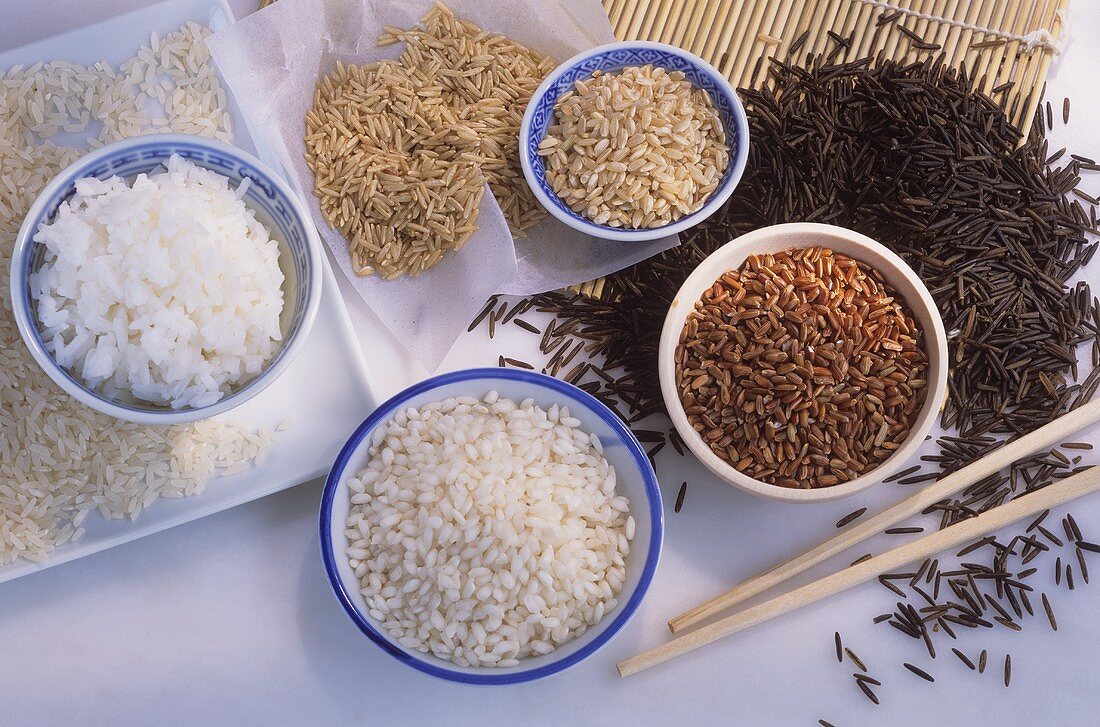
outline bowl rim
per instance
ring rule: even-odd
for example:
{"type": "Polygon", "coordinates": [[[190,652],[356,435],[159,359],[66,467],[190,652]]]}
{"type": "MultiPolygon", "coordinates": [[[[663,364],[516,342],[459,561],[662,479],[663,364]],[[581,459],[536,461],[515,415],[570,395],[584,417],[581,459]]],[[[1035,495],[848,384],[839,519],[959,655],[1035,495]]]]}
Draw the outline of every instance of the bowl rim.
{"type": "MultiPolygon", "coordinates": [[[[658,354],[659,383],[666,408],[675,428],[691,451],[707,469],[727,483],[755,495],[779,501],[802,503],[824,502],[842,498],[864,491],[900,469],[916,452],[935,423],[945,401],[949,364],[946,331],[938,309],[929,291],[915,271],[899,256],[868,236],[844,227],[818,223],[785,223],[762,227],[739,236],[724,244],[704,259],[681,285],[666,316],[661,335],[658,354]],[[702,439],[688,421],[678,394],[675,378],[675,353],[684,323],[702,292],[718,278],[710,269],[718,263],[741,253],[752,254],[752,247],[777,237],[807,233],[843,239],[882,258],[914,287],[917,299],[903,298],[915,315],[922,309],[932,321],[932,332],[924,331],[924,344],[930,363],[939,363],[939,375],[930,383],[924,403],[908,436],[895,453],[870,471],[845,483],[817,489],[792,489],[766,483],[744,474],[717,456],[702,439]]],[[[874,266],[881,272],[887,272],[880,266],[874,266]]]]}
{"type": "Polygon", "coordinates": [[[120,420],[143,424],[181,424],[210,418],[231,410],[253,398],[276,380],[299,353],[314,323],[320,305],[322,274],[319,236],[305,205],[282,175],[248,151],[219,140],[185,133],[160,134],[150,133],[119,140],[84,154],[57,173],[39,193],[23,219],[12,252],[9,274],[9,299],[21,338],[44,373],[67,393],[89,408],[120,420]],[[299,285],[308,285],[301,324],[290,340],[284,341],[282,352],[276,361],[236,391],[209,406],[176,410],[139,410],[120,405],[92,391],[63,369],[46,349],[30,310],[21,294],[30,275],[29,266],[36,230],[32,224],[46,212],[46,201],[60,189],[83,177],[85,172],[100,162],[150,144],[193,145],[244,163],[265,175],[288,201],[292,212],[304,230],[306,251],[310,265],[309,281],[299,281],[299,285]]]}
{"type": "Polygon", "coordinates": [[[741,99],[729,81],[712,65],[695,54],[673,45],[652,41],[616,41],[591,48],[576,54],[558,65],[539,85],[529,100],[520,124],[519,145],[521,167],[528,186],[540,203],[554,218],[579,231],[606,240],[639,242],[670,236],[697,225],[717,211],[732,194],[739,184],[746,167],[750,141],[748,121],[741,99]],[[579,63],[597,55],[624,48],[641,48],[659,50],[681,57],[709,76],[721,93],[727,96],[733,111],[733,122],[739,143],[729,162],[729,178],[698,210],[675,221],[657,228],[627,229],[609,227],[563,213],[535,178],[528,150],[535,104],[563,74],[579,63]]]}
{"type": "Polygon", "coordinates": [[[429,675],[449,681],[477,685],[509,685],[541,679],[560,672],[584,660],[604,647],[633,617],[650,587],[660,559],[664,534],[663,502],[656,474],[641,444],[619,416],[603,403],[583,390],[553,377],[527,370],[482,367],[455,371],[434,376],[417,383],[392,396],[371,413],[355,430],[342,448],[326,478],[319,509],[319,537],[322,560],[328,580],[345,613],[370,640],[403,663],[429,675]],[[516,671],[482,668],[475,672],[461,671],[426,660],[423,656],[402,650],[355,605],[337,568],[333,542],[332,512],[336,494],[341,488],[349,461],[379,424],[384,422],[410,399],[447,385],[495,378],[504,378],[546,389],[587,406],[614,430],[633,457],[642,475],[651,525],[651,537],[638,584],[627,601],[611,614],[612,618],[589,629],[602,629],[591,642],[574,652],[541,667],[516,671]]]}

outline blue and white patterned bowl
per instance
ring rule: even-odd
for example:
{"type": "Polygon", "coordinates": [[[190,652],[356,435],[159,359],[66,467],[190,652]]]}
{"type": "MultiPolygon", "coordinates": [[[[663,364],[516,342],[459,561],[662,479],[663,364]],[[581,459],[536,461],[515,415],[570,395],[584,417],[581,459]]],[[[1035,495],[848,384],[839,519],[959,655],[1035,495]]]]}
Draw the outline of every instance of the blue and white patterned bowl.
{"type": "Polygon", "coordinates": [[[458,371],[435,376],[398,393],[373,412],[353,433],[338,456],[328,476],[322,496],[319,523],[322,558],[329,581],[346,613],[368,638],[399,661],[428,674],[454,682],[488,685],[514,684],[548,677],[576,664],[598,651],[626,626],[641,603],[655,574],[663,540],[663,506],[656,476],[644,450],[627,426],[605,405],[577,387],[545,375],[517,369],[483,368],[458,371]],[[348,481],[368,463],[371,438],[376,427],[389,421],[395,412],[458,396],[482,397],[492,390],[517,402],[530,397],[539,407],[567,406],[584,430],[600,437],[605,456],[616,471],[617,491],[628,498],[637,528],[626,563],[626,581],[617,599],[619,605],[585,633],[546,655],[525,657],[513,668],[461,667],[443,659],[402,647],[370,613],[348,558],[345,525],[350,508],[348,481]]]}
{"type": "Polygon", "coordinates": [[[91,152],[64,169],[43,190],[24,219],[13,250],[10,274],[10,293],[13,312],[23,340],[44,372],[68,393],[90,408],[123,420],[147,424],[175,424],[209,418],[237,407],[267,387],[286,369],[303,344],[315,318],[320,299],[322,276],[319,238],[306,208],[288,184],[273,170],[251,154],[223,142],[192,135],[176,134],[153,134],[119,141],[91,152]],[[261,373],[211,406],[176,410],[156,405],[113,400],[87,387],[83,381],[57,364],[42,341],[34,302],[30,293],[29,276],[42,264],[45,248],[32,240],[41,224],[53,220],[61,203],[73,196],[77,180],[89,177],[105,179],[115,176],[129,178],[158,169],[173,154],[227,177],[234,188],[246,178],[251,182],[243,200],[279,243],[280,265],[284,274],[284,308],[281,320],[283,339],[280,347],[261,373]]]}
{"type": "Polygon", "coordinates": [[[748,122],[742,105],[730,83],[712,66],[697,56],[674,46],[655,42],[625,41],[598,46],[581,53],[564,62],[546,78],[534,93],[522,119],[519,139],[521,163],[528,184],[539,201],[557,219],[586,234],[606,239],[625,241],[641,241],[672,235],[700,223],[720,208],[737,186],[746,165],[749,140],[748,122]],[[543,159],[537,152],[555,118],[554,108],[559,98],[573,88],[576,81],[590,78],[594,72],[613,73],[627,67],[647,64],[685,73],[686,80],[708,93],[725,127],[727,144],[730,148],[730,162],[719,186],[699,210],[661,227],[640,229],[626,229],[597,224],[570,209],[555,193],[546,178],[543,159]]]}

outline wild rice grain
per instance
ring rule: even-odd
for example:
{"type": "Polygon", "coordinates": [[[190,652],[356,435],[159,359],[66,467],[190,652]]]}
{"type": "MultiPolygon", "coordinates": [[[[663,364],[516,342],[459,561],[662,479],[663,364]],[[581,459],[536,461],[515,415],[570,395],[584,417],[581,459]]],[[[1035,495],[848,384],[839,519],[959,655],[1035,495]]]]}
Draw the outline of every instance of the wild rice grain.
{"type": "Polygon", "coordinates": [[[1057,631],[1058,629],[1057,621],[1053,612],[1053,610],[1049,602],[1047,595],[1044,592],[1041,596],[1041,600],[1048,619],[1048,621],[1053,631],[1057,631]]]}
{"type": "Polygon", "coordinates": [[[475,318],[466,331],[471,332],[490,314],[494,311],[498,297],[495,295],[490,297],[486,304],[479,314],[475,318]]]}
{"type": "Polygon", "coordinates": [[[1066,520],[1068,521],[1069,525],[1073,532],[1073,536],[1072,540],[1078,541],[1078,546],[1080,546],[1080,542],[1083,538],[1082,534],[1072,514],[1066,514],[1066,520]]]}
{"type": "Polygon", "coordinates": [[[844,647],[843,651],[847,656],[861,671],[866,673],[868,671],[866,666],[854,652],[849,647],[844,647]]]}
{"type": "Polygon", "coordinates": [[[842,528],[849,524],[863,515],[868,510],[865,506],[842,517],[835,525],[836,528],[842,528]]]}
{"type": "Polygon", "coordinates": [[[687,487],[687,481],[683,481],[679,489],[675,500],[674,513],[678,513],[681,511],[685,498],[687,487]]]}
{"type": "Polygon", "coordinates": [[[895,474],[882,480],[885,483],[889,483],[894,482],[914,473],[921,469],[921,465],[915,465],[904,469],[895,474]]]}
{"type": "Polygon", "coordinates": [[[541,332],[538,328],[524,320],[519,318],[514,318],[514,325],[537,335],[541,333],[541,332]]]}
{"type": "Polygon", "coordinates": [[[879,699],[872,689],[867,684],[867,683],[861,680],[855,680],[860,689],[870,701],[876,705],[880,704],[879,699]]]}
{"type": "Polygon", "coordinates": [[[921,678],[929,682],[934,682],[935,680],[932,676],[925,671],[909,663],[903,663],[903,666],[911,672],[921,678]]]}
{"type": "Polygon", "coordinates": [[[952,648],[952,651],[957,657],[965,666],[972,671],[976,669],[975,665],[963,652],[956,648],[952,648]]]}

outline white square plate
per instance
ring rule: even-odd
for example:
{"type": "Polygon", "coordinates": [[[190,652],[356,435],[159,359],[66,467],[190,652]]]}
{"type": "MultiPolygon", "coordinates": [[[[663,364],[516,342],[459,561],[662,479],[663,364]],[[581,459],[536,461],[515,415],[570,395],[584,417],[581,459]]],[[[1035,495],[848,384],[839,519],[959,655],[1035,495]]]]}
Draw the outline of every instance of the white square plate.
{"type": "MultiPolygon", "coordinates": [[[[93,553],[256,499],[325,474],[348,435],[377,405],[361,350],[326,256],[320,310],[305,347],[281,378],[252,400],[226,416],[226,420],[251,428],[273,427],[293,416],[293,426],[277,434],[261,465],[232,476],[214,479],[197,497],[158,501],[135,521],[125,520],[106,521],[94,513],[85,521],[86,534],[79,542],[62,546],[43,564],[20,561],[0,568],[1,582],[93,553]]],[[[192,19],[215,30],[234,20],[229,7],[218,0],[171,0],[142,10],[0,53],[0,71],[16,65],[59,59],[87,65],[103,59],[116,66],[135,54],[154,31],[162,37],[192,19]]],[[[258,148],[227,87],[235,144],[279,168],[267,150],[258,148]]]]}

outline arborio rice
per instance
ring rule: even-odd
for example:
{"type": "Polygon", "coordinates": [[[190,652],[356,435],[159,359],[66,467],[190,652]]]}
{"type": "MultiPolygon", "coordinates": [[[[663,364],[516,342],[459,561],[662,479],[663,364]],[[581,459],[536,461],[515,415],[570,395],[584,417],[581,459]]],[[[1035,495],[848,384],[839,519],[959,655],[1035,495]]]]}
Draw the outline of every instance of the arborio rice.
{"type": "Polygon", "coordinates": [[[635,526],[626,497],[616,494],[615,471],[603,456],[598,438],[583,431],[566,408],[541,409],[529,399],[518,404],[491,392],[482,399],[460,397],[401,411],[374,431],[368,465],[348,482],[352,506],[346,523],[347,553],[370,612],[401,645],[466,666],[515,666],[524,656],[544,654],[580,635],[614,609],[625,578],[625,563],[635,526]]]}
{"type": "MultiPolygon", "coordinates": [[[[117,421],[78,405],[42,373],[21,340],[10,309],[7,274],[0,275],[0,565],[20,558],[43,561],[58,545],[81,537],[84,518],[95,509],[108,518],[135,517],[160,497],[181,497],[198,493],[214,472],[233,472],[244,468],[261,453],[271,437],[267,432],[253,433],[213,421],[171,428],[141,426],[117,421]]],[[[231,139],[224,97],[210,64],[204,39],[210,30],[191,22],[163,39],[155,38],[119,70],[103,63],[90,67],[58,61],[0,72],[0,257],[0,270],[6,270],[21,221],[40,190],[59,170],[79,157],[82,150],[46,141],[59,132],[84,132],[94,119],[102,126],[89,142],[90,147],[151,130],[181,131],[231,139]],[[162,117],[148,112],[159,105],[164,111],[162,117]]]]}

